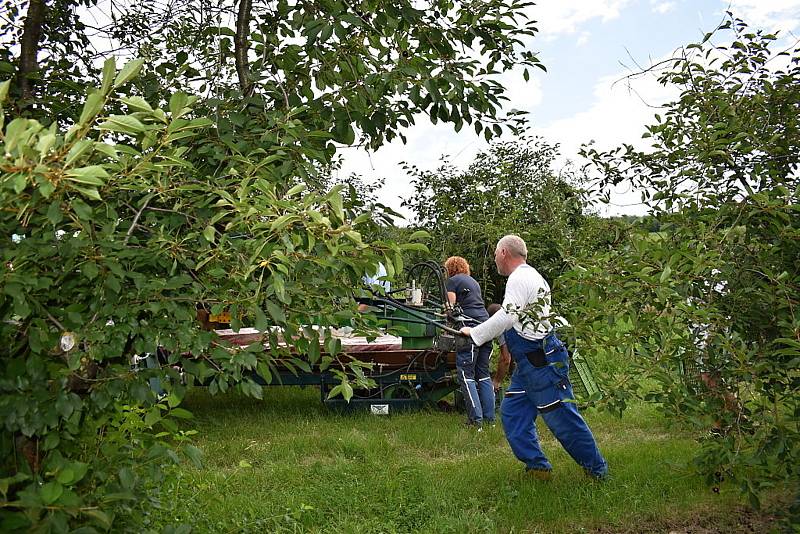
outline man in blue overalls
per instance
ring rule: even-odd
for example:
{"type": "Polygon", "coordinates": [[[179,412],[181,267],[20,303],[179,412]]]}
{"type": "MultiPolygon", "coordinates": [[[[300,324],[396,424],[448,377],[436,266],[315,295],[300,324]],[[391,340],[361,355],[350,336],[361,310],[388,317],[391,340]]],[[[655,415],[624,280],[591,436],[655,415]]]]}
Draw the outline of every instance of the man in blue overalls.
{"type": "Polygon", "coordinates": [[[500,274],[508,277],[502,309],[485,322],[473,328],[465,327],[460,332],[471,337],[475,345],[483,345],[503,332],[516,367],[501,406],[503,427],[508,441],[516,457],[526,465],[526,470],[538,478],[549,479],[552,466],[540,448],[535,425],[536,416],[540,415],[566,451],[592,478],[601,479],[607,477],[608,467],[589,428],[577,409],[568,376],[569,366],[567,351],[553,330],[550,320],[550,287],[540,274],[526,263],[527,249],[525,242],[519,236],[507,235],[498,242],[495,252],[495,262],[500,274]]]}

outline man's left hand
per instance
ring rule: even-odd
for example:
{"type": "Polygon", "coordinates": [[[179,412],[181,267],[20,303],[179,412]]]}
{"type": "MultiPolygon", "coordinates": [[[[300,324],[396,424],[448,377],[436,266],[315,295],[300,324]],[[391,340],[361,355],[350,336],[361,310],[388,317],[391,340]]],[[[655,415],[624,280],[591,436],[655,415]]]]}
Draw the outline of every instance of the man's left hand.
{"type": "Polygon", "coordinates": [[[464,327],[460,329],[461,334],[467,337],[471,336],[470,335],[471,329],[470,327],[464,327]]]}

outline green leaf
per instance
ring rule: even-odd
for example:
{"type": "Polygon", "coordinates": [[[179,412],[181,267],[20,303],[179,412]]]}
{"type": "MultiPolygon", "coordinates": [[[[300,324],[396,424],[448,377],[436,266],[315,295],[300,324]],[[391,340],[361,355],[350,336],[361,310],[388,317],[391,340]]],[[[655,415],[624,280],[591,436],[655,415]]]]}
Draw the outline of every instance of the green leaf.
{"type": "Polygon", "coordinates": [[[430,252],[428,248],[425,244],[419,243],[405,243],[400,245],[400,250],[413,251],[423,252],[425,253],[430,252]]]}
{"type": "Polygon", "coordinates": [[[184,109],[187,104],[188,100],[188,96],[184,92],[180,92],[180,91],[173,94],[170,99],[169,103],[169,107],[173,120],[181,116],[184,109]]]}
{"type": "Polygon", "coordinates": [[[78,124],[85,125],[93,119],[100,111],[103,107],[105,99],[101,92],[95,92],[87,96],[78,124]]]}
{"type": "Polygon", "coordinates": [[[334,214],[341,220],[344,220],[343,201],[342,197],[339,190],[332,190],[329,196],[328,202],[332,209],[334,214]]]}
{"type": "Polygon", "coordinates": [[[50,181],[45,181],[39,184],[39,191],[45,199],[49,197],[55,190],[55,185],[50,181]]]}
{"type": "Polygon", "coordinates": [[[173,416],[182,419],[193,419],[193,414],[189,411],[183,408],[173,408],[169,413],[173,416]]]}
{"type": "Polygon", "coordinates": [[[291,214],[284,214],[275,219],[271,225],[270,230],[275,232],[280,231],[293,222],[300,219],[297,215],[291,214]]]}
{"type": "Polygon", "coordinates": [[[410,235],[408,239],[411,241],[426,239],[430,239],[431,237],[430,233],[424,230],[417,230],[410,235]]]}
{"type": "Polygon", "coordinates": [[[63,220],[63,214],[60,201],[54,201],[49,205],[47,213],[47,217],[50,222],[55,225],[59,223],[63,220]]]}
{"type": "Polygon", "coordinates": [[[137,76],[144,63],[144,59],[140,58],[128,62],[120,71],[114,81],[114,87],[117,88],[123,85],[137,76]]]}
{"type": "Polygon", "coordinates": [[[37,143],[36,147],[36,151],[39,152],[40,156],[39,160],[42,161],[48,154],[55,142],[56,138],[55,134],[45,134],[40,137],[37,143]]]}
{"type": "Polygon", "coordinates": [[[344,232],[344,235],[350,239],[350,240],[359,245],[363,244],[362,237],[360,233],[356,231],[350,230],[344,232]]]}
{"type": "Polygon", "coordinates": [[[145,414],[144,422],[146,426],[151,427],[162,419],[161,413],[158,407],[154,406],[145,414]]]}
{"type": "Polygon", "coordinates": [[[94,143],[94,147],[95,151],[99,152],[106,155],[115,160],[119,158],[115,147],[100,141],[94,143]]]}
{"type": "Polygon", "coordinates": [[[672,272],[672,270],[668,264],[664,269],[660,277],[660,282],[662,283],[666,282],[669,278],[672,272]]]}
{"type": "Polygon", "coordinates": [[[112,115],[107,118],[107,120],[99,125],[101,129],[130,134],[138,134],[143,132],[146,128],[139,120],[134,117],[127,115],[112,115]]]}
{"type": "Polygon", "coordinates": [[[78,160],[92,148],[93,142],[87,139],[81,139],[74,144],[70,149],[64,162],[64,168],[69,167],[78,160]]]}
{"type": "Polygon", "coordinates": [[[263,310],[259,306],[255,310],[255,321],[254,326],[258,331],[262,332],[266,332],[269,327],[269,321],[266,315],[263,310]]]}
{"type": "Polygon", "coordinates": [[[214,243],[215,239],[215,231],[216,233],[214,226],[210,225],[209,225],[204,229],[203,233],[203,237],[210,243],[214,243]]]}
{"type": "Polygon", "coordinates": [[[123,488],[128,489],[132,489],[135,485],[136,477],[132,470],[127,467],[122,467],[118,472],[118,476],[121,484],[123,488]]]}
{"type": "Polygon", "coordinates": [[[26,174],[20,173],[16,173],[13,177],[11,181],[13,185],[14,192],[18,194],[22,192],[27,186],[27,179],[26,174]]]}
{"type": "Polygon", "coordinates": [[[8,94],[11,81],[12,80],[6,80],[2,82],[0,82],[0,103],[3,103],[6,99],[8,94]]]}
{"type": "Polygon", "coordinates": [[[69,180],[83,184],[101,186],[105,185],[103,178],[108,178],[109,176],[103,167],[96,165],[92,165],[88,166],[69,170],[64,174],[69,180]]]}
{"type": "Polygon", "coordinates": [[[109,515],[101,510],[93,509],[83,509],[81,513],[93,519],[99,523],[102,528],[106,529],[110,529],[112,525],[111,519],[109,515]]]}
{"type": "Polygon", "coordinates": [[[115,58],[112,56],[105,60],[103,67],[102,73],[101,92],[103,95],[108,94],[116,71],[116,67],[115,58]]]}
{"type": "Polygon", "coordinates": [[[334,386],[330,391],[327,398],[330,399],[334,398],[338,395],[341,394],[343,388],[342,384],[337,384],[339,385],[334,386]]]}
{"type": "Polygon", "coordinates": [[[71,486],[83,479],[88,470],[88,464],[81,462],[72,462],[65,467],[57,476],[57,481],[65,486],[71,486]]]}
{"type": "Polygon", "coordinates": [[[311,368],[308,362],[305,361],[298,358],[292,358],[291,361],[293,364],[305,372],[309,373],[311,372],[311,368]]]}
{"type": "Polygon", "coordinates": [[[143,98],[139,96],[133,96],[129,97],[121,97],[119,100],[135,111],[147,112],[151,112],[154,110],[147,101],[143,98]]]}
{"type": "Polygon", "coordinates": [[[302,183],[296,185],[291,188],[286,192],[286,196],[289,197],[293,196],[301,192],[306,190],[307,188],[306,184],[302,183]]]}
{"type": "Polygon", "coordinates": [[[258,362],[257,367],[258,373],[264,381],[268,384],[272,383],[272,374],[267,364],[263,362],[258,362]]]}
{"type": "Polygon", "coordinates": [[[43,485],[40,490],[40,495],[45,505],[50,505],[57,501],[62,494],[64,489],[62,485],[55,481],[51,481],[43,485]]]}
{"type": "Polygon", "coordinates": [[[60,441],[60,435],[56,432],[50,432],[45,438],[42,444],[42,450],[53,450],[59,445],[60,441]]]}
{"type": "Polygon", "coordinates": [[[283,309],[270,300],[266,300],[265,302],[269,315],[276,321],[281,324],[286,324],[286,317],[283,309]]]}
{"type": "Polygon", "coordinates": [[[79,199],[75,199],[70,203],[71,207],[76,214],[80,219],[88,221],[92,219],[93,213],[92,208],[85,203],[79,199]]]}
{"type": "Polygon", "coordinates": [[[184,452],[187,456],[197,468],[202,468],[202,451],[197,447],[193,445],[189,444],[184,448],[184,452]]]}
{"type": "Polygon", "coordinates": [[[345,145],[350,145],[354,143],[355,139],[355,133],[349,118],[346,114],[336,118],[336,121],[333,134],[334,140],[345,145]]]}
{"type": "Polygon", "coordinates": [[[341,352],[341,339],[334,337],[329,337],[325,343],[327,351],[330,356],[334,356],[341,352]]]}
{"type": "Polygon", "coordinates": [[[75,189],[84,195],[94,200],[102,201],[102,198],[97,190],[93,187],[89,187],[73,186],[75,189]]]}
{"type": "Polygon", "coordinates": [[[353,396],[353,389],[349,382],[343,382],[342,385],[342,395],[345,400],[349,403],[349,402],[353,396]]]}
{"type": "Polygon", "coordinates": [[[96,278],[99,273],[99,269],[95,263],[90,261],[89,262],[82,264],[80,268],[81,273],[85,276],[90,280],[96,278]]]}

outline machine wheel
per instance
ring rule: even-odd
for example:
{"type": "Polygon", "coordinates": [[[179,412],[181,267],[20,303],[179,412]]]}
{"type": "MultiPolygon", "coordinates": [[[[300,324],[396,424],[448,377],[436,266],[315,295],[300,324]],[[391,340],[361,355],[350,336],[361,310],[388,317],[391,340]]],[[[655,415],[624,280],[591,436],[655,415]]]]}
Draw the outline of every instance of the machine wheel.
{"type": "Polygon", "coordinates": [[[412,384],[399,383],[391,385],[384,389],[383,394],[383,398],[388,399],[418,399],[418,394],[415,388],[412,384]]]}

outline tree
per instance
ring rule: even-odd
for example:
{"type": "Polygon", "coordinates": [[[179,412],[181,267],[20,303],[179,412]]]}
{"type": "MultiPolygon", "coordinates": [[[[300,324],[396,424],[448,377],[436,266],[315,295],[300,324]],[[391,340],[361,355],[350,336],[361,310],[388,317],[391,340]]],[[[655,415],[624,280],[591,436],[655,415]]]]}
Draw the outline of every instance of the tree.
{"type": "Polygon", "coordinates": [[[12,106],[18,112],[39,116],[45,113],[62,113],[64,107],[79,105],[85,86],[80,82],[87,77],[98,74],[92,63],[93,55],[89,36],[85,32],[86,28],[78,14],[80,10],[96,4],[96,0],[30,0],[26,5],[22,2],[7,2],[0,9],[7,22],[0,36],[0,73],[15,75],[15,85],[11,88],[12,106]],[[19,44],[18,58],[14,58],[13,50],[19,44]]]}
{"type": "MultiPolygon", "coordinates": [[[[298,119],[313,125],[312,130],[328,130],[336,142],[352,145],[358,132],[361,142],[374,148],[396,137],[423,113],[433,121],[451,122],[458,130],[466,124],[488,137],[501,131],[497,115],[504,90],[493,74],[519,66],[526,67],[541,66],[536,56],[524,49],[522,39],[534,34],[533,22],[525,20],[524,9],[531,3],[523,1],[456,2],[437,0],[423,10],[410,1],[363,0],[355,3],[337,0],[211,2],[197,0],[178,7],[146,3],[125,3],[94,7],[98,18],[113,21],[93,31],[115,43],[115,48],[152,61],[153,73],[144,77],[143,97],[167,99],[170,91],[201,92],[221,99],[211,102],[215,113],[231,104],[237,113],[232,127],[246,128],[246,122],[255,121],[266,111],[296,109],[298,119]]],[[[45,42],[62,42],[67,34],[85,36],[77,22],[71,33],[59,27],[52,34],[44,28],[45,42]]],[[[90,82],[92,72],[67,75],[80,89],[90,82]]],[[[72,45],[57,59],[77,62],[82,50],[72,45]]],[[[57,84],[43,73],[48,83],[41,87],[41,103],[57,84]]]]}
{"type": "Polygon", "coordinates": [[[501,236],[514,232],[525,239],[529,246],[529,259],[549,280],[553,280],[567,265],[569,257],[574,254],[577,234],[587,218],[584,212],[585,203],[576,176],[568,170],[557,172],[552,168],[559,149],[538,138],[523,138],[519,140],[494,142],[488,150],[479,154],[467,170],[461,171],[445,160],[443,165],[434,171],[424,171],[413,165],[406,166],[413,176],[414,194],[403,203],[415,213],[414,224],[432,233],[432,254],[443,259],[451,255],[461,255],[470,262],[473,274],[483,287],[487,300],[501,301],[504,284],[494,265],[494,247],[501,236]]]}
{"type": "MultiPolygon", "coordinates": [[[[59,82],[43,61],[31,105],[20,106],[20,95],[8,81],[0,85],[0,101],[10,100],[8,122],[3,115],[0,160],[0,239],[5,239],[0,285],[0,376],[2,528],[45,528],[63,532],[83,523],[102,528],[139,530],[140,510],[158,500],[159,482],[182,455],[199,462],[199,451],[188,444],[189,434],[174,421],[191,415],[179,406],[186,389],[176,368],[192,383],[205,383],[213,393],[234,388],[257,397],[262,390],[250,378],[254,371],[269,380],[278,361],[289,368],[335,369],[344,397],[366,380],[355,362],[339,358],[340,346],[328,329],[354,317],[355,306],[349,288],[359,284],[362,274],[381,260],[392,274],[403,269],[403,252],[420,244],[365,239],[363,234],[385,215],[380,209],[370,213],[342,198],[342,187],[314,189],[320,168],[330,165],[338,144],[365,143],[376,147],[425,113],[432,119],[471,124],[483,133],[498,113],[503,89],[493,78],[495,71],[539,64],[533,55],[515,48],[533,29],[516,21],[526,3],[437,1],[426,11],[405,2],[279,2],[252,4],[253,23],[237,46],[246,47],[252,94],[234,81],[230,39],[236,32],[220,21],[234,8],[230,3],[192,2],[148,25],[155,4],[139,2],[102,30],[144,56],[117,70],[113,59],[107,59],[101,72],[81,68],[72,46],[54,46],[53,62],[72,65],[59,82]],[[244,349],[224,345],[199,327],[195,317],[197,303],[214,311],[231,310],[234,329],[247,322],[264,332],[263,342],[244,349]],[[162,369],[131,372],[131,363],[157,351],[169,364],[162,369]],[[159,378],[166,396],[156,396],[147,380],[159,378]],[[462,51],[462,46],[479,48],[477,56],[462,51]],[[190,96],[197,89],[208,98],[190,96]]],[[[62,42],[44,24],[40,43],[62,42]]],[[[65,36],[85,35],[80,27],[72,26],[65,36]]]]}
{"type": "Polygon", "coordinates": [[[774,35],[752,31],[732,14],[727,22],[669,62],[659,79],[664,84],[675,84],[681,94],[643,135],[653,143],[645,152],[627,146],[608,152],[586,151],[603,184],[629,181],[641,187],[659,231],[639,231],[627,247],[597,256],[561,277],[561,286],[571,291],[562,313],[572,318],[584,355],[599,357],[612,351],[627,359],[628,367],[607,389],[609,405],[621,409],[635,396],[658,402],[668,415],[704,430],[715,429],[717,436],[703,440],[695,465],[714,483],[728,476],[757,504],[762,491],[781,481],[797,481],[800,462],[799,405],[800,325],[796,317],[800,296],[798,191],[800,84],[800,48],[773,53],[774,35]],[[711,42],[730,32],[731,44],[725,47],[711,42]]]}

